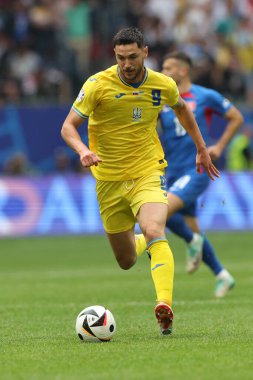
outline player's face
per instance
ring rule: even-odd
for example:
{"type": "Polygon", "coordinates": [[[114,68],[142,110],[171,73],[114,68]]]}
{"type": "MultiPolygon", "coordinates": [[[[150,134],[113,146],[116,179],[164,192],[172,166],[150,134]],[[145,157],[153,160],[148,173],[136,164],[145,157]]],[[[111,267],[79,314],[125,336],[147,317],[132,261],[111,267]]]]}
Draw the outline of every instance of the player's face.
{"type": "Polygon", "coordinates": [[[180,62],[174,58],[168,58],[163,62],[162,73],[168,76],[173,78],[177,84],[180,84],[181,81],[185,75],[185,68],[183,67],[182,66],[180,62]]]}
{"type": "Polygon", "coordinates": [[[118,64],[122,78],[128,83],[137,83],[143,80],[145,74],[144,67],[144,60],[148,54],[148,47],[143,48],[139,48],[137,44],[133,43],[128,45],[116,45],[114,50],[115,52],[116,60],[118,64]]]}

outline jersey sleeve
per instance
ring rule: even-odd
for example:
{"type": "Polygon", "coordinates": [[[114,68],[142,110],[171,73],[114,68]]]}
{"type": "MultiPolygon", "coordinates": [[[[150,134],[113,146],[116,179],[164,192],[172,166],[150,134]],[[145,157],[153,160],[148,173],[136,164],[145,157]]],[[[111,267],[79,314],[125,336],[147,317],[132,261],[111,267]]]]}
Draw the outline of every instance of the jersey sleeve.
{"type": "Polygon", "coordinates": [[[222,116],[233,106],[233,104],[221,94],[214,90],[209,90],[207,95],[208,99],[208,104],[211,109],[215,112],[222,116]]]}
{"type": "Polygon", "coordinates": [[[171,107],[172,107],[178,102],[179,98],[179,91],[175,81],[170,77],[167,78],[168,82],[168,87],[167,100],[167,104],[171,107]]]}
{"type": "Polygon", "coordinates": [[[73,104],[72,108],[77,114],[83,118],[85,118],[89,117],[98,104],[101,96],[101,90],[99,80],[100,79],[96,76],[92,76],[85,82],[80,91],[76,99],[73,104]]]}

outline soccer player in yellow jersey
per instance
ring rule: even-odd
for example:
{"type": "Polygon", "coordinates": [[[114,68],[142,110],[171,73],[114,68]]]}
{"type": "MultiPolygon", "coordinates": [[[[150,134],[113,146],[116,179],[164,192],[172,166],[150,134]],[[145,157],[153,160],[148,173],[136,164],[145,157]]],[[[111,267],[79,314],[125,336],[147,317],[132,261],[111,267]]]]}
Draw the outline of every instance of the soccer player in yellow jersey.
{"type": "Polygon", "coordinates": [[[186,103],[180,96],[174,80],[162,74],[145,68],[144,61],[148,54],[148,48],[145,44],[143,34],[137,28],[124,28],[115,35],[113,42],[117,64],[88,78],[81,90],[62,126],[62,137],[71,148],[79,154],[82,165],[90,168],[96,180],[96,188],[102,221],[116,259],[121,268],[127,270],[135,264],[137,256],[147,248],[151,258],[151,272],[157,296],[157,303],[155,313],[162,334],[171,334],[173,321],[172,300],[174,267],[173,256],[165,236],[165,226],[168,208],[164,174],[164,169],[167,165],[156,130],[156,122],[163,105],[167,104],[173,109],[181,123],[192,137],[196,147],[196,168],[198,172],[203,166],[211,179],[219,176],[219,172],[213,164],[208,153],[203,139],[192,113],[186,103]],[[79,127],[88,116],[89,148],[84,144],[78,131],[79,127]],[[134,228],[137,221],[145,237],[139,238],[134,236],[134,228]]]}

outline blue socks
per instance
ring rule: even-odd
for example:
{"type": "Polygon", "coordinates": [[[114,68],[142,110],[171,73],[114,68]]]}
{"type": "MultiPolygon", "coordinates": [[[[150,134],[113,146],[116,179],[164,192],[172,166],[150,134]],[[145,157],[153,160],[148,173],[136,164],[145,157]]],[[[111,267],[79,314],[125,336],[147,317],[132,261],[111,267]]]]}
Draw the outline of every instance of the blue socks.
{"type": "Polygon", "coordinates": [[[178,213],[175,213],[171,218],[166,221],[166,226],[174,233],[185,240],[189,244],[193,237],[193,233],[191,230],[185,222],[183,217],[182,214],[178,213]]]}
{"type": "Polygon", "coordinates": [[[222,271],[223,269],[223,267],[218,259],[218,258],[215,253],[214,249],[209,241],[205,235],[203,235],[204,239],[203,252],[203,261],[212,271],[215,275],[216,275],[222,271]]]}
{"type": "MultiPolygon", "coordinates": [[[[167,219],[166,225],[172,232],[186,241],[186,243],[190,243],[193,237],[193,233],[185,222],[182,214],[176,212],[168,221],[167,219]]],[[[219,261],[215,253],[214,249],[208,239],[203,235],[204,239],[203,252],[203,262],[210,268],[212,272],[216,275],[222,271],[223,267],[219,261]]]]}

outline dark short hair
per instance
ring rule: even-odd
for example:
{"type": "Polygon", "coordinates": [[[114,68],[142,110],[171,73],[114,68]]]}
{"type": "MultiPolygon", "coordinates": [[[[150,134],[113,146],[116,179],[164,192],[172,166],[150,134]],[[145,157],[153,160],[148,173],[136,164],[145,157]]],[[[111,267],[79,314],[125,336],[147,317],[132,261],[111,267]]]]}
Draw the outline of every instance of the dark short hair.
{"type": "Polygon", "coordinates": [[[114,37],[113,40],[113,48],[117,45],[126,45],[134,43],[136,43],[139,48],[145,47],[145,43],[143,34],[138,28],[132,27],[122,28],[114,37]]]}
{"type": "Polygon", "coordinates": [[[193,63],[191,57],[185,53],[180,51],[174,51],[169,53],[164,56],[163,61],[167,60],[165,59],[173,58],[177,60],[181,61],[189,65],[190,69],[191,68],[193,67],[193,63]]]}

